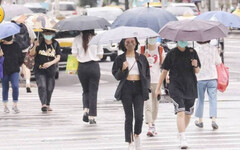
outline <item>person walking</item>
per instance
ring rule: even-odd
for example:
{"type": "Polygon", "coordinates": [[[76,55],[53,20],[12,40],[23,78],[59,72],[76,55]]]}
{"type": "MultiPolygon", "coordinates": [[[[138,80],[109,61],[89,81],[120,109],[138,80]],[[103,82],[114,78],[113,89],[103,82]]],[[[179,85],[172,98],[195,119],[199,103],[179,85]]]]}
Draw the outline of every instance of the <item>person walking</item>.
{"type": "Polygon", "coordinates": [[[122,39],[119,45],[119,49],[121,49],[124,53],[118,56],[115,60],[112,69],[112,73],[115,78],[120,82],[118,86],[115,94],[115,98],[122,101],[123,106],[125,114],[125,142],[129,143],[128,149],[131,150],[135,149],[140,150],[141,149],[140,140],[140,135],[142,131],[144,101],[149,100],[150,80],[150,74],[149,65],[147,60],[145,56],[136,52],[138,48],[139,43],[137,38],[125,38],[127,39],[122,39]],[[133,116],[135,117],[134,133],[133,130],[133,116]]]}
{"type": "Polygon", "coordinates": [[[83,120],[84,122],[88,122],[91,124],[96,124],[96,122],[95,118],[97,115],[97,97],[100,78],[100,67],[98,62],[103,56],[103,50],[101,46],[91,45],[89,45],[89,42],[92,38],[95,35],[94,30],[85,30],[80,33],[80,35],[75,38],[73,44],[72,50],[72,54],[77,57],[78,62],[79,60],[78,71],[78,77],[82,86],[83,90],[82,98],[83,104],[84,113],[83,116],[83,120]]]}
{"type": "Polygon", "coordinates": [[[3,68],[2,88],[2,99],[4,107],[4,111],[5,113],[9,113],[10,111],[8,107],[8,102],[9,84],[9,80],[11,83],[12,88],[12,92],[13,104],[12,109],[15,113],[19,113],[20,111],[17,106],[19,94],[19,75],[20,67],[23,63],[23,59],[20,47],[19,46],[16,42],[13,41],[13,36],[9,36],[9,37],[4,38],[0,44],[1,49],[0,50],[0,57],[4,57],[3,68]]]}
{"type": "Polygon", "coordinates": [[[161,94],[160,88],[169,70],[170,71],[169,75],[170,79],[169,89],[169,93],[175,108],[175,114],[177,114],[177,126],[179,134],[180,144],[181,149],[185,149],[189,147],[186,140],[185,132],[190,120],[192,113],[193,115],[195,98],[197,98],[197,80],[195,74],[199,72],[201,65],[197,53],[194,49],[187,47],[188,43],[185,41],[178,41],[178,46],[170,51],[167,55],[162,65],[163,70],[161,75],[159,81],[157,88],[155,92],[156,96],[161,94]]]}
{"type": "Polygon", "coordinates": [[[36,41],[35,40],[33,48],[29,51],[31,56],[35,56],[35,63],[34,70],[36,81],[38,88],[38,92],[40,100],[42,105],[41,109],[43,112],[52,111],[52,110],[51,106],[50,108],[51,98],[55,85],[56,64],[59,62],[61,54],[59,43],[54,39],[53,39],[55,32],[54,30],[48,29],[43,29],[42,35],[43,34],[44,39],[39,43],[40,42],[36,41]]]}
{"type": "Polygon", "coordinates": [[[195,121],[195,125],[200,128],[203,128],[203,111],[204,107],[205,91],[207,90],[208,95],[209,99],[209,107],[210,105],[209,113],[210,117],[212,120],[212,128],[214,129],[218,129],[218,126],[216,122],[217,112],[217,74],[216,65],[222,64],[221,63],[221,58],[218,52],[218,49],[214,46],[210,45],[209,41],[205,41],[207,42],[197,42],[196,46],[196,50],[199,56],[199,58],[201,62],[201,70],[197,76],[198,84],[197,82],[198,96],[198,100],[197,100],[195,116],[199,118],[200,119],[195,121]]]}
{"type": "MultiPolygon", "coordinates": [[[[25,21],[27,17],[26,15],[22,15],[22,16],[14,18],[12,21],[12,22],[17,24],[20,28],[20,33],[16,34],[14,40],[14,41],[18,43],[23,54],[22,55],[24,58],[26,55],[26,54],[29,50],[32,45],[32,44],[36,38],[36,36],[31,26],[26,23],[25,21]]],[[[21,75],[21,76],[25,78],[26,84],[26,91],[27,93],[31,93],[31,86],[30,82],[31,74],[31,70],[23,63],[21,67],[22,68],[21,75]]]]}
{"type": "Polygon", "coordinates": [[[146,135],[151,137],[157,134],[155,122],[157,118],[158,114],[158,111],[159,101],[155,95],[154,90],[155,92],[158,83],[158,79],[161,73],[161,69],[160,69],[164,58],[164,54],[163,47],[157,44],[157,37],[151,37],[146,40],[146,46],[142,46],[141,49],[141,54],[144,54],[146,57],[148,61],[150,69],[151,81],[151,86],[150,84],[151,91],[152,91],[149,96],[149,100],[145,101],[144,105],[145,107],[145,121],[149,128],[147,133],[148,134],[146,135]]]}

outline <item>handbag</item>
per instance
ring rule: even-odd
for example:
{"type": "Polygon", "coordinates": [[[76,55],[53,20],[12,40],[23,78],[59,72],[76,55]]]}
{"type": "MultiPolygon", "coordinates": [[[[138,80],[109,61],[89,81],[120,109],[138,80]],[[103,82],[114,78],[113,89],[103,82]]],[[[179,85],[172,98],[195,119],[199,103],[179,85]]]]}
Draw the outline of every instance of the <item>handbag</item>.
{"type": "Polygon", "coordinates": [[[216,66],[217,68],[217,74],[218,76],[217,81],[218,83],[217,88],[220,92],[224,92],[226,89],[229,83],[229,68],[225,66],[224,65],[222,62],[221,64],[216,66]]]}
{"type": "Polygon", "coordinates": [[[77,58],[75,56],[69,55],[68,54],[66,69],[66,73],[71,74],[76,74],[78,69],[78,63],[79,65],[77,58]]]}
{"type": "Polygon", "coordinates": [[[25,56],[24,59],[24,64],[25,64],[27,68],[32,69],[34,67],[35,61],[35,56],[31,56],[30,53],[30,51],[28,51],[25,56]]]}

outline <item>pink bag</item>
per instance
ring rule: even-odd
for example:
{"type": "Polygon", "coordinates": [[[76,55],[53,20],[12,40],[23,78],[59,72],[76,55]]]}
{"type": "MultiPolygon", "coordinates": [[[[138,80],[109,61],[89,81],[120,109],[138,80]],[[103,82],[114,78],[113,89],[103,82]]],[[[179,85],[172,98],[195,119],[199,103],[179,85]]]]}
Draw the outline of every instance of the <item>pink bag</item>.
{"type": "Polygon", "coordinates": [[[225,64],[221,63],[220,65],[217,65],[218,83],[218,86],[217,87],[220,92],[224,92],[226,89],[229,83],[229,68],[223,65],[225,64]]]}

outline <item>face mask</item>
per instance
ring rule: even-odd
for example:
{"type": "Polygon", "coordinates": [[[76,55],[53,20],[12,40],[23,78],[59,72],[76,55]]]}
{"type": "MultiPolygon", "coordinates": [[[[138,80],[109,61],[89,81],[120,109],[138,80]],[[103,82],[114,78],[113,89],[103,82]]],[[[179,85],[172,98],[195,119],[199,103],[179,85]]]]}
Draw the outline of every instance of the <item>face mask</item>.
{"type": "Polygon", "coordinates": [[[188,46],[188,42],[186,41],[179,41],[177,42],[179,47],[184,48],[187,46],[188,46]]]}
{"type": "Polygon", "coordinates": [[[43,35],[44,37],[44,39],[48,40],[52,40],[53,36],[54,35],[43,35]]]}
{"type": "Polygon", "coordinates": [[[148,44],[152,45],[156,44],[157,40],[157,38],[148,38],[148,44]]]}
{"type": "Polygon", "coordinates": [[[127,50],[134,50],[135,46],[134,44],[130,43],[125,46],[127,50]]]}

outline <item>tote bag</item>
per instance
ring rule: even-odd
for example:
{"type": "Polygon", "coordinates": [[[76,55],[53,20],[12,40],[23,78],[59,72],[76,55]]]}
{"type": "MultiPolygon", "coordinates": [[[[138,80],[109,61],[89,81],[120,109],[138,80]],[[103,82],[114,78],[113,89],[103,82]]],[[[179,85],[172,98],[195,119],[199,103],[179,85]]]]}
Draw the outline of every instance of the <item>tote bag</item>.
{"type": "Polygon", "coordinates": [[[218,77],[217,82],[218,80],[218,85],[217,87],[220,92],[224,92],[226,89],[229,83],[229,68],[223,65],[225,64],[221,63],[220,65],[217,65],[217,71],[218,77]]]}
{"type": "Polygon", "coordinates": [[[71,55],[68,55],[67,61],[66,72],[66,73],[71,74],[76,74],[78,69],[78,61],[76,57],[71,55]]]}

